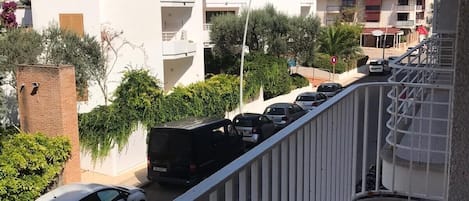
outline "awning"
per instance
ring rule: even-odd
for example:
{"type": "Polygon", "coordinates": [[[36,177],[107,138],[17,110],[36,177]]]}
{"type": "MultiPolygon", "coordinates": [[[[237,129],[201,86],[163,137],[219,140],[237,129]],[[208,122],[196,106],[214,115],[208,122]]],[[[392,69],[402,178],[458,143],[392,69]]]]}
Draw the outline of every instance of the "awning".
{"type": "Polygon", "coordinates": [[[419,26],[417,29],[417,32],[421,35],[428,35],[428,33],[427,29],[423,26],[419,26]]]}
{"type": "Polygon", "coordinates": [[[402,31],[398,28],[386,28],[388,29],[384,28],[364,28],[362,32],[362,34],[367,35],[372,35],[372,32],[375,30],[380,30],[384,33],[386,33],[386,35],[393,35],[399,32],[400,31],[402,31]]]}

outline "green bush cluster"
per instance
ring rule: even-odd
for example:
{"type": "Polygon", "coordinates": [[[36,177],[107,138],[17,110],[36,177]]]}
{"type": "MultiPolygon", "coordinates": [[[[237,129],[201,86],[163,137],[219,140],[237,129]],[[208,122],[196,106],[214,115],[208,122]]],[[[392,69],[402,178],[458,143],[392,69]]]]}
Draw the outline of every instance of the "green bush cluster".
{"type": "MultiPolygon", "coordinates": [[[[314,59],[313,63],[313,67],[314,67],[322,69],[325,69],[331,72],[332,74],[333,70],[333,67],[330,61],[331,60],[331,56],[327,54],[321,53],[316,53],[314,59]]],[[[339,74],[345,72],[345,71],[347,64],[340,58],[338,58],[335,67],[335,73],[339,74]]]]}
{"type": "Polygon", "coordinates": [[[69,140],[64,137],[59,137],[49,138],[40,133],[34,134],[27,134],[21,133],[14,135],[9,135],[3,138],[0,142],[0,200],[34,200],[38,197],[51,185],[51,181],[61,173],[64,164],[70,156],[71,152],[71,145],[69,140]]]}

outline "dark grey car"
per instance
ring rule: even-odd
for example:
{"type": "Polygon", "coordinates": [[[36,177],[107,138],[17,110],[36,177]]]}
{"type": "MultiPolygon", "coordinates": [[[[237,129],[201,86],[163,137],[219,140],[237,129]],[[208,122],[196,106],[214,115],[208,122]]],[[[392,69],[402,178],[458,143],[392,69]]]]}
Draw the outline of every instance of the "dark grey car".
{"type": "Polygon", "coordinates": [[[294,103],[276,103],[266,107],[266,108],[263,114],[273,121],[276,126],[277,129],[281,129],[285,127],[291,123],[307,113],[307,110],[305,110],[298,105],[294,103]]]}
{"type": "Polygon", "coordinates": [[[323,83],[317,88],[317,92],[319,92],[323,93],[329,97],[335,96],[338,93],[342,91],[343,87],[341,84],[332,82],[326,82],[328,83],[323,83]]]}
{"type": "Polygon", "coordinates": [[[247,146],[256,145],[260,143],[271,136],[275,133],[275,125],[272,120],[271,120],[266,116],[262,114],[254,113],[244,113],[236,115],[233,119],[233,123],[237,131],[243,135],[243,140],[247,146]]]}

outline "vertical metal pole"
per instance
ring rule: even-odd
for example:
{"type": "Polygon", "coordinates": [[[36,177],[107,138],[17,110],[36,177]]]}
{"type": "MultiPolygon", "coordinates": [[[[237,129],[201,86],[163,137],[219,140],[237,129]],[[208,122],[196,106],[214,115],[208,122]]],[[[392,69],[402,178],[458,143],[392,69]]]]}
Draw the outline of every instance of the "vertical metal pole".
{"type": "Polygon", "coordinates": [[[240,105],[239,110],[240,108],[240,113],[242,113],[243,101],[243,78],[244,64],[245,48],[247,33],[248,24],[249,20],[251,3],[251,0],[249,0],[249,2],[246,19],[245,23],[245,27],[244,31],[242,48],[241,52],[241,56],[240,75],[240,105]]]}

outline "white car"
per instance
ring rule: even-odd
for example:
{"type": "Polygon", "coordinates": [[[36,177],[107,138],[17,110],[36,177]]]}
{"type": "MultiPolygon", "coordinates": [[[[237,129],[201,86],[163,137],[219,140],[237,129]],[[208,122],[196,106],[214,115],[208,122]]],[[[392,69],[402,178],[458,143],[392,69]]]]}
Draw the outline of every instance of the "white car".
{"type": "Polygon", "coordinates": [[[384,73],[384,64],[383,60],[370,60],[368,67],[369,68],[369,72],[370,74],[373,73],[384,73]]]}
{"type": "Polygon", "coordinates": [[[61,186],[39,197],[36,201],[147,201],[146,196],[144,190],[137,187],[132,187],[112,185],[108,185],[92,183],[75,183],[61,186]]]}

